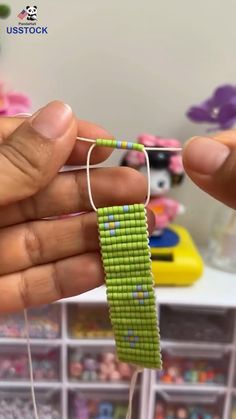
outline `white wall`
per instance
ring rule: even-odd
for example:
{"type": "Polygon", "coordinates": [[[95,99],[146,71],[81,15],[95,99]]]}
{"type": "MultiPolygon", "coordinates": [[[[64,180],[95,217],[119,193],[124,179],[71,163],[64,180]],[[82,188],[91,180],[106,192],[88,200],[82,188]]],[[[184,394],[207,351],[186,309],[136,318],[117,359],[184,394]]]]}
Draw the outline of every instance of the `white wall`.
{"type": "MultiPolygon", "coordinates": [[[[189,105],[197,103],[208,95],[216,85],[226,82],[235,83],[236,74],[236,58],[235,51],[236,29],[235,21],[236,7],[236,0],[160,0],[61,0],[37,1],[33,3],[39,6],[38,24],[48,26],[49,36],[5,35],[4,23],[1,29],[3,52],[0,58],[1,68],[0,72],[1,78],[7,79],[13,87],[29,93],[33,101],[34,109],[52,99],[57,98],[62,99],[72,105],[79,117],[98,122],[119,137],[126,138],[134,138],[143,131],[168,136],[175,136],[183,140],[204,131],[204,127],[195,126],[186,119],[184,114],[189,105]]],[[[214,201],[207,197],[188,181],[176,193],[188,208],[186,215],[180,219],[189,227],[198,243],[206,242],[210,218],[215,206],[214,201]]],[[[27,5],[17,0],[11,0],[12,14],[6,24],[11,25],[17,24],[16,14],[27,5]]]]}

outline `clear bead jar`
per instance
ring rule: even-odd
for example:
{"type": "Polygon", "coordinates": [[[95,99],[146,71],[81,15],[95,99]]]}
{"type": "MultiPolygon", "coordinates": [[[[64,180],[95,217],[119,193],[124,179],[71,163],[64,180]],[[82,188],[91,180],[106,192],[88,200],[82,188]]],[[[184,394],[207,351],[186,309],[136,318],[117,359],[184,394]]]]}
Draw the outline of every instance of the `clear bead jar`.
{"type": "Polygon", "coordinates": [[[229,272],[236,273],[236,211],[230,208],[223,205],[220,205],[213,219],[212,228],[210,234],[209,245],[208,249],[207,262],[212,266],[218,269],[229,272]]]}

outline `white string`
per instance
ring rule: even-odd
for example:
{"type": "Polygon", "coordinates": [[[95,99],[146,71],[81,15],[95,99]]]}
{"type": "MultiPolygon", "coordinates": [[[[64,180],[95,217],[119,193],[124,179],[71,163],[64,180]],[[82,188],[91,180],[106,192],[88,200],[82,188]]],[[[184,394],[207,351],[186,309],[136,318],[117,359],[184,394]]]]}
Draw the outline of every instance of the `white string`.
{"type": "Polygon", "coordinates": [[[151,150],[156,151],[182,151],[182,147],[145,147],[146,150],[153,151],[151,150]]]}
{"type": "Polygon", "coordinates": [[[96,146],[96,143],[95,143],[89,148],[88,152],[87,157],[86,167],[87,181],[88,192],[90,203],[95,212],[97,212],[97,209],[95,205],[93,200],[91,188],[90,175],[90,160],[91,154],[93,150],[96,146]]]}
{"type": "Polygon", "coordinates": [[[24,117],[22,116],[30,117],[33,115],[29,113],[19,113],[17,114],[11,115],[14,117],[21,116],[24,117]]]}
{"type": "Polygon", "coordinates": [[[34,386],[33,369],[32,358],[30,342],[29,331],[29,325],[27,311],[28,310],[24,309],[24,314],[26,333],[27,344],[28,358],[29,367],[30,381],[31,393],[32,397],[33,407],[35,419],[39,419],[36,402],[34,386]]]}
{"type": "Polygon", "coordinates": [[[147,197],[145,203],[145,207],[147,207],[149,203],[150,199],[150,192],[151,194],[150,189],[151,189],[150,172],[150,163],[148,154],[146,150],[147,149],[143,149],[143,153],[144,153],[146,158],[147,172],[147,179],[148,183],[147,188],[147,197]]]}
{"type": "MultiPolygon", "coordinates": [[[[146,150],[153,151],[182,151],[182,147],[145,147],[146,150]]],[[[96,141],[95,139],[91,139],[83,137],[76,137],[77,142],[78,140],[86,142],[95,143],[96,141]]],[[[30,117],[33,115],[29,113],[17,113],[19,114],[10,115],[13,117],[21,116],[24,117],[30,117]]]]}
{"type": "MultiPolygon", "coordinates": [[[[86,169],[87,181],[88,192],[89,198],[90,203],[95,212],[97,212],[97,208],[94,202],[91,189],[90,172],[90,162],[91,154],[93,150],[96,146],[97,145],[94,141],[94,143],[89,149],[87,155],[86,169]]],[[[142,151],[145,155],[147,167],[147,176],[148,184],[147,188],[148,192],[147,193],[147,197],[145,202],[145,206],[146,208],[149,203],[150,199],[150,166],[149,157],[147,152],[145,149],[142,151]]]]}
{"type": "Polygon", "coordinates": [[[130,385],[129,396],[129,402],[128,409],[126,417],[126,419],[132,419],[132,405],[134,392],[137,380],[139,373],[143,372],[143,369],[141,368],[136,368],[136,369],[133,374],[130,385]]]}

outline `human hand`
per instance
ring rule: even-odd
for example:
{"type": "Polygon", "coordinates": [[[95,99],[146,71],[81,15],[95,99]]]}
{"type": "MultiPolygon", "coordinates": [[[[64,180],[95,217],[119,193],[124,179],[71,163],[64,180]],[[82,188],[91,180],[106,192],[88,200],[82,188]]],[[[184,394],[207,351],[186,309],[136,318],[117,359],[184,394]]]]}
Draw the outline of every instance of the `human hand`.
{"type": "Polygon", "coordinates": [[[183,151],[183,162],[186,172],[195,183],[202,189],[209,194],[223,203],[235,209],[236,209],[236,130],[228,130],[210,137],[195,137],[186,144],[183,151]]]}
{"type": "MultiPolygon", "coordinates": [[[[91,209],[87,191],[87,183],[85,170],[57,173],[65,164],[85,165],[89,144],[76,141],[76,135],[91,138],[112,138],[104,129],[88,122],[78,121],[68,106],[56,101],[39,110],[31,118],[0,118],[0,312],[10,312],[37,305],[49,303],[58,299],[78,294],[102,284],[104,276],[99,250],[96,215],[91,209]],[[46,220],[41,218],[58,216],[85,211],[82,215],[67,218],[46,220]]],[[[98,207],[145,201],[146,187],[146,179],[134,169],[117,167],[91,169],[91,179],[94,201],[98,207]]],[[[91,163],[93,164],[101,162],[109,156],[111,149],[99,147],[94,150],[91,163]]],[[[155,224],[150,211],[148,217],[150,228],[155,224]]]]}

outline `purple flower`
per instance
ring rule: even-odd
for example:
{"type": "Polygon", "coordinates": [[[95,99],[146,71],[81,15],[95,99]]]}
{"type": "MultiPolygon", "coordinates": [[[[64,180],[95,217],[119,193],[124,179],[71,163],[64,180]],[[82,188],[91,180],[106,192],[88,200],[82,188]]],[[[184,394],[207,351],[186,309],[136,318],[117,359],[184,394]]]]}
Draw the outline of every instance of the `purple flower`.
{"type": "Polygon", "coordinates": [[[194,122],[201,123],[205,122],[212,124],[216,124],[216,127],[222,130],[231,128],[235,124],[236,120],[236,86],[228,85],[224,85],[219,87],[214,91],[213,96],[209,98],[200,104],[192,107],[187,111],[187,117],[194,122]]]}

